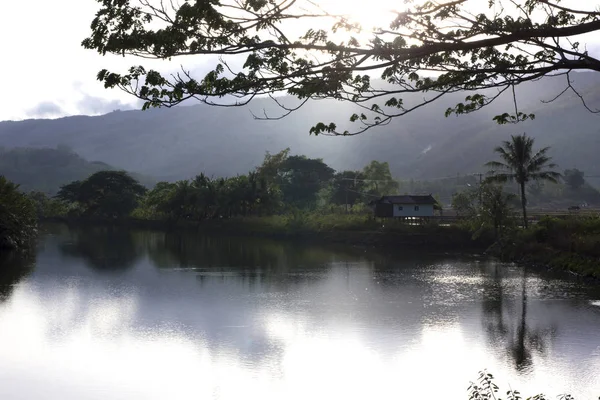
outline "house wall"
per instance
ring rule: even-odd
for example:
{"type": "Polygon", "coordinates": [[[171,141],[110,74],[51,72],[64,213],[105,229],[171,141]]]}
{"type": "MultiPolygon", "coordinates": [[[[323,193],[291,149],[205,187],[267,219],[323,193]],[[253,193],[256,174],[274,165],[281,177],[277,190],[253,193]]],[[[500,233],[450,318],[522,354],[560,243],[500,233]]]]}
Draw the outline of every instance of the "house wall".
{"type": "Polygon", "coordinates": [[[393,217],[429,217],[434,215],[434,210],[433,205],[417,205],[419,209],[415,210],[415,204],[393,204],[393,217]]]}

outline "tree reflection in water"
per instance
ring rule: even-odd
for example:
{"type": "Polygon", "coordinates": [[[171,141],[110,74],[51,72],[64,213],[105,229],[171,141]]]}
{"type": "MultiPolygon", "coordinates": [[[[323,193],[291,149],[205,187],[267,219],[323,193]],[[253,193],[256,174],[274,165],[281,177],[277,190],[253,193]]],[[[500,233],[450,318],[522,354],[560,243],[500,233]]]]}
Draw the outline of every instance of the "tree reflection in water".
{"type": "Polygon", "coordinates": [[[126,270],[132,267],[136,263],[143,253],[143,250],[135,240],[133,232],[126,230],[107,227],[96,227],[79,230],[70,230],[70,240],[60,244],[59,248],[64,255],[83,259],[90,267],[98,271],[105,272],[114,272],[126,270]]]}
{"type": "Polygon", "coordinates": [[[496,265],[484,284],[484,297],[482,304],[484,317],[483,321],[488,336],[488,340],[491,345],[502,349],[518,373],[526,374],[532,370],[534,356],[546,357],[549,343],[555,336],[556,332],[555,326],[533,326],[527,318],[529,302],[528,289],[528,276],[527,269],[523,268],[520,280],[520,292],[511,293],[510,288],[506,289],[507,281],[504,267],[496,265]]]}
{"type": "Polygon", "coordinates": [[[4,253],[0,253],[0,302],[6,301],[11,295],[14,289],[14,286],[30,274],[34,268],[35,260],[34,252],[25,254],[19,253],[6,252],[4,253]]]}
{"type": "MultiPolygon", "coordinates": [[[[339,252],[293,242],[262,240],[258,238],[241,238],[221,236],[212,236],[189,234],[164,233],[153,236],[148,246],[148,256],[155,266],[162,269],[182,268],[197,270],[197,279],[202,283],[216,279],[222,280],[233,279],[251,285],[260,283],[281,288],[323,276],[322,266],[330,266],[341,260],[347,260],[349,250],[339,252]],[[306,266],[300,274],[290,268],[306,266]],[[309,272],[314,267],[315,275],[309,272]]],[[[351,256],[361,258],[358,253],[351,256]]]]}

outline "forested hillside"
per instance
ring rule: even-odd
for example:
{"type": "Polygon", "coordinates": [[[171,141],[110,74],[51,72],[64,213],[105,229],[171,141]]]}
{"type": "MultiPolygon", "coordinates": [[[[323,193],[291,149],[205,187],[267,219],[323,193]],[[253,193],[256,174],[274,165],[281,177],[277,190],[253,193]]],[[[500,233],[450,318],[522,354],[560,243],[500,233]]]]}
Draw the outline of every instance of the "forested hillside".
{"type": "MultiPolygon", "coordinates": [[[[456,94],[397,120],[391,124],[353,137],[313,137],[307,133],[315,122],[345,121],[354,110],[351,105],[332,101],[313,101],[289,117],[276,121],[255,121],[251,113],[263,115],[263,110],[274,113],[273,105],[266,100],[258,100],[243,108],[217,108],[199,105],[144,111],[119,111],[98,117],[78,116],[52,120],[31,120],[0,123],[0,141],[4,147],[53,147],[66,144],[85,159],[102,161],[116,167],[166,180],[190,178],[202,171],[210,176],[233,176],[247,171],[260,164],[266,151],[275,153],[289,146],[293,153],[324,159],[336,170],[359,169],[373,159],[389,162],[394,176],[399,179],[428,179],[482,171],[482,163],[491,159],[493,148],[509,135],[526,132],[535,138],[539,146],[553,146],[551,154],[562,169],[577,167],[590,176],[600,175],[600,165],[597,154],[600,149],[600,115],[588,112],[574,94],[568,93],[553,103],[541,104],[539,98],[551,99],[564,88],[564,78],[548,78],[519,87],[519,105],[524,112],[535,112],[537,117],[534,121],[513,125],[496,125],[491,121],[494,114],[513,109],[512,96],[505,96],[480,112],[459,117],[444,118],[444,110],[464,98],[465,94],[456,94]]],[[[600,108],[600,73],[575,74],[574,82],[588,100],[590,107],[600,108]]],[[[292,99],[282,98],[282,102],[293,103],[292,99]]]]}
{"type": "MultiPolygon", "coordinates": [[[[103,162],[98,161],[90,162],[81,157],[66,146],[60,146],[56,148],[17,148],[9,150],[0,148],[0,174],[20,185],[20,189],[26,192],[33,191],[39,191],[49,194],[53,194],[57,192],[60,186],[76,180],[84,179],[96,172],[104,170],[114,170],[115,168],[103,162]]],[[[136,178],[146,185],[150,185],[154,183],[152,179],[136,174],[136,178]]]]}

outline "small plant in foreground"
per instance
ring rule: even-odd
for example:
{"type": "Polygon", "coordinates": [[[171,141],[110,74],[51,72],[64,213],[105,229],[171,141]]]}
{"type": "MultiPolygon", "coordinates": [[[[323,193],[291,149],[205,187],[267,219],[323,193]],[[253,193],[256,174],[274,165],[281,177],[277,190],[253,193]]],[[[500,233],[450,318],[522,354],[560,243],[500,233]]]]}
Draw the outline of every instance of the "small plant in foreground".
{"type": "MultiPolygon", "coordinates": [[[[469,400],[503,400],[499,393],[499,387],[495,384],[493,375],[485,371],[480,371],[477,382],[472,382],[468,388],[469,400]]],[[[520,392],[516,390],[511,389],[506,392],[506,400],[522,400],[523,398],[520,392]]],[[[548,400],[550,399],[543,394],[538,394],[538,395],[527,397],[526,400],[548,400]]],[[[558,400],[574,400],[574,397],[568,394],[558,395],[558,400]]]]}

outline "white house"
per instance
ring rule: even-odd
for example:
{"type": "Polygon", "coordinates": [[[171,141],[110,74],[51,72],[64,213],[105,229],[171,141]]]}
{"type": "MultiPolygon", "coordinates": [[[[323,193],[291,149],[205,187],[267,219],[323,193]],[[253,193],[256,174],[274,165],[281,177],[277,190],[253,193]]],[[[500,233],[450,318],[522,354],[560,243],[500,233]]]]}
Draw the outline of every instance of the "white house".
{"type": "Polygon", "coordinates": [[[384,196],[374,202],[374,209],[376,217],[415,217],[419,218],[424,217],[430,217],[434,216],[434,211],[437,207],[437,201],[430,195],[401,195],[397,196],[384,196]]]}

